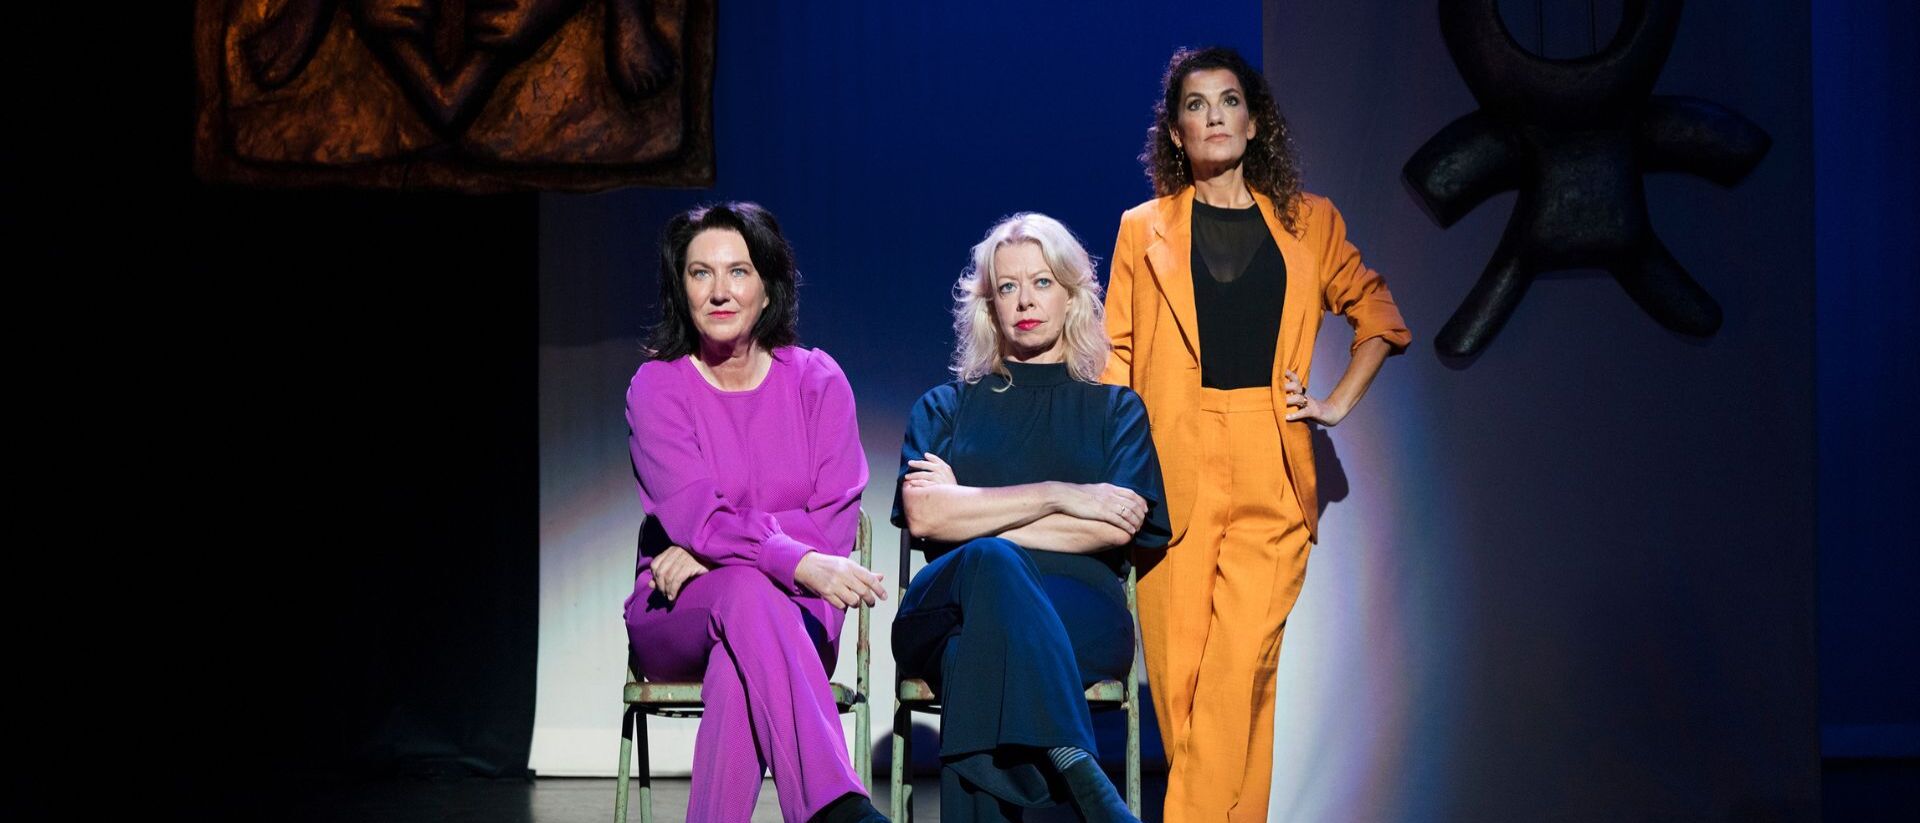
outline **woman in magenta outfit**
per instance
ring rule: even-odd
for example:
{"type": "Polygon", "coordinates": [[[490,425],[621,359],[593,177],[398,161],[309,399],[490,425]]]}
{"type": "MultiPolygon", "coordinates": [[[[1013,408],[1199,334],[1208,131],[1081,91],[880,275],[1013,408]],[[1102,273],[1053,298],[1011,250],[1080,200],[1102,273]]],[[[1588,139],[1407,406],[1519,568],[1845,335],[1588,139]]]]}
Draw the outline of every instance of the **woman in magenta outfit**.
{"type": "Polygon", "coordinates": [[[649,340],[649,358],[633,376],[626,402],[632,460],[642,505],[658,527],[642,544],[639,571],[625,613],[636,673],[653,680],[701,679],[706,712],[696,737],[688,820],[733,823],[750,819],[765,771],[771,769],[784,821],[885,821],[872,806],[851,764],[829,683],[846,607],[886,597],[881,578],[848,559],[857,531],[860,496],[867,480],[851,389],[837,364],[823,352],[795,346],[796,279],[791,250],[771,213],[749,202],[696,208],[670,219],[660,238],[663,319],[649,340]]]}

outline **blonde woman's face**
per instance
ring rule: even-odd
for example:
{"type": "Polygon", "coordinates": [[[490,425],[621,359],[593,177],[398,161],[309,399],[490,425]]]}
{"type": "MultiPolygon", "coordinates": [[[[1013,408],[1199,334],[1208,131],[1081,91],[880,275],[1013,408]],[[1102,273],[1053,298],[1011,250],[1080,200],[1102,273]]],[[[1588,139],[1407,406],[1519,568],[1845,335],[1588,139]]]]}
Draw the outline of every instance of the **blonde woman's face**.
{"type": "Polygon", "coordinates": [[[989,283],[993,313],[1005,357],[1017,362],[1038,363],[1064,362],[1066,352],[1063,332],[1071,296],[1068,287],[1060,282],[1049,266],[1040,246],[1036,242],[1024,241],[1001,245],[993,254],[993,282],[989,283]]]}

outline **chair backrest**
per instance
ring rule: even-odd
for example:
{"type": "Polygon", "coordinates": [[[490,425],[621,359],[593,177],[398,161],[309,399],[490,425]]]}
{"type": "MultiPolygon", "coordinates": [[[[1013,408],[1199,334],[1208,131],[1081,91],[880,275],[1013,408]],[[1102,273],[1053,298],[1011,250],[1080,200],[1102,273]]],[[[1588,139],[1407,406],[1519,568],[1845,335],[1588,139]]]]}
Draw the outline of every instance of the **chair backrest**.
{"type": "Polygon", "coordinates": [[[898,602],[904,602],[911,575],[912,547],[913,539],[908,528],[902,527],[899,532],[900,556],[897,576],[898,596],[898,602]]]}
{"type": "MultiPolygon", "coordinates": [[[[869,688],[871,607],[863,602],[858,609],[858,630],[856,652],[856,677],[855,690],[863,699],[870,694],[869,688]]],[[[854,553],[859,557],[858,562],[865,568],[872,570],[871,522],[865,511],[860,511],[854,553]]]]}

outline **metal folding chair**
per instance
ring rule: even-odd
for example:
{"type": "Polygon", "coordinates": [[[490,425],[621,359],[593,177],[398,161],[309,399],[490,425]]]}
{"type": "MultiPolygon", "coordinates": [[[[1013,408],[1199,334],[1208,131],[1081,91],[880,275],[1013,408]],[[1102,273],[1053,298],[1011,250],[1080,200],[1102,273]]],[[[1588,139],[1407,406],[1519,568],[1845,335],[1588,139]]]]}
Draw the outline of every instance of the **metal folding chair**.
{"type": "MultiPolygon", "coordinates": [[[[912,816],[912,785],[905,775],[910,766],[911,716],[913,712],[940,714],[940,698],[923,678],[901,678],[896,667],[895,705],[892,734],[891,817],[895,823],[910,823],[912,816]]],[[[1107,680],[1095,684],[1086,690],[1086,697],[1094,712],[1121,710],[1126,711],[1127,737],[1125,752],[1126,796],[1129,809],[1137,818],[1141,813],[1141,777],[1138,663],[1140,649],[1137,629],[1135,633],[1134,665],[1130,667],[1125,681],[1107,680]]],[[[903,529],[900,544],[899,596],[903,599],[911,576],[911,536],[903,529]]],[[[1135,587],[1137,575],[1130,563],[1125,588],[1128,611],[1137,627],[1138,615],[1135,587]]]]}
{"type": "MultiPolygon", "coordinates": [[[[652,823],[652,794],[647,736],[647,716],[652,715],[667,717],[700,717],[703,709],[700,682],[669,682],[641,680],[635,676],[630,657],[623,694],[624,711],[615,808],[615,823],[626,822],[629,802],[630,776],[638,778],[641,823],[652,823]],[[637,772],[630,773],[636,751],[639,759],[637,772]]],[[[837,682],[830,683],[835,703],[841,713],[852,712],[855,717],[854,761],[858,777],[867,791],[872,792],[869,690],[871,608],[863,603],[859,606],[855,682],[851,688],[837,682]]],[[[869,518],[861,512],[854,553],[863,567],[872,568],[871,529],[869,518]]]]}

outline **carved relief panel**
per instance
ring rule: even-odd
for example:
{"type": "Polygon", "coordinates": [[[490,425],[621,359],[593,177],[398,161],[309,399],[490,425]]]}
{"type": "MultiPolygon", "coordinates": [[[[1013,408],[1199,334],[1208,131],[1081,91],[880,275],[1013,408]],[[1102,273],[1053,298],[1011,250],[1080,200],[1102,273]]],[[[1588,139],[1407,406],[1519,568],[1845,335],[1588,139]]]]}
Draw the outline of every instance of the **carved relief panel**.
{"type": "Polygon", "coordinates": [[[714,45],[713,0],[199,0],[195,31],[198,81],[196,168],[205,180],[264,185],[342,185],[385,188],[433,188],[480,192],[526,189],[596,190],[626,185],[699,186],[713,182],[711,98],[714,45]]]}

